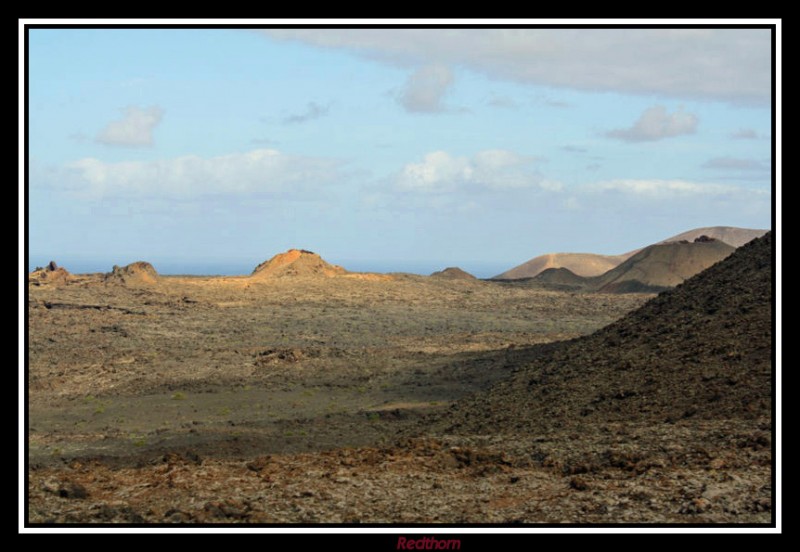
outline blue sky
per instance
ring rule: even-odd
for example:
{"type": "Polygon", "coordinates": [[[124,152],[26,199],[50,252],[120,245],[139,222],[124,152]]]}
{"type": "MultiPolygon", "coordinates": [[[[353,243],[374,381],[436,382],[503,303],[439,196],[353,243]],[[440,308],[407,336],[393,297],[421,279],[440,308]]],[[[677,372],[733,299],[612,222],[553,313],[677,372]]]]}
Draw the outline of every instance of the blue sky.
{"type": "Polygon", "coordinates": [[[724,225],[769,228],[771,208],[770,30],[712,29],[101,29],[39,29],[29,30],[29,251],[32,266],[54,259],[73,271],[109,270],[111,265],[147,259],[162,272],[246,271],[272,255],[292,247],[309,249],[350,269],[429,271],[456,264],[481,276],[491,276],[539,254],[555,251],[625,252],[697,226],[724,225]]]}

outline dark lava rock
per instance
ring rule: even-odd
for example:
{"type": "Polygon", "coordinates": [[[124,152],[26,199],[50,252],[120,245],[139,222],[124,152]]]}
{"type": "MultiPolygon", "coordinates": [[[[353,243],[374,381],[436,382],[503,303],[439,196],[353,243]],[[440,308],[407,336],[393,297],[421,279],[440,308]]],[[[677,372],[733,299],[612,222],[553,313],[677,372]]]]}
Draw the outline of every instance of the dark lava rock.
{"type": "Polygon", "coordinates": [[[58,488],[58,495],[63,498],[74,499],[83,499],[88,498],[89,494],[85,487],[78,483],[66,481],[58,488]]]}
{"type": "Polygon", "coordinates": [[[773,340],[772,232],[737,249],[732,255],[675,288],[664,292],[630,314],[589,336],[544,347],[534,347],[514,357],[518,368],[512,379],[501,382],[487,392],[461,401],[449,410],[427,422],[447,432],[489,434],[522,429],[533,434],[566,426],[618,422],[662,422],[666,420],[756,420],[771,417],[772,344],[773,340]]]}

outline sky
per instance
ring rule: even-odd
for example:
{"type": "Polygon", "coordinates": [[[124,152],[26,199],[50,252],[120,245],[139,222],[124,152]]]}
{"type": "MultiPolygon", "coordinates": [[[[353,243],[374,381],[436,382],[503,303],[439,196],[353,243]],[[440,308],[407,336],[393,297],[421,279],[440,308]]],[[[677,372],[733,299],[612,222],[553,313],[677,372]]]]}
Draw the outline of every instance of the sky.
{"type": "Polygon", "coordinates": [[[481,277],[490,277],[540,254],[561,251],[619,254],[696,227],[720,225],[771,228],[772,122],[770,29],[519,28],[113,29],[97,28],[32,28],[28,30],[28,196],[29,268],[53,260],[75,272],[103,271],[138,260],[150,261],[162,273],[246,273],[262,261],[290,248],[309,249],[350,270],[429,272],[456,265],[481,277]]]}

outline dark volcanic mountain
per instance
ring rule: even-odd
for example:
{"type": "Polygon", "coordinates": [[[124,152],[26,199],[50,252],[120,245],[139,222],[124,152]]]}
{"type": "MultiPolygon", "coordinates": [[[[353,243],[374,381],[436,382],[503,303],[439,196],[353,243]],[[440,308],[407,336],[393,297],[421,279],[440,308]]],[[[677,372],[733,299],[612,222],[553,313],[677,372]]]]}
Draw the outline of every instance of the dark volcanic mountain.
{"type": "Polygon", "coordinates": [[[732,255],[674,289],[666,291],[622,319],[585,338],[515,352],[517,372],[510,380],[497,385],[485,394],[456,403],[445,417],[439,419],[439,427],[447,433],[492,434],[506,430],[537,434],[558,428],[579,427],[598,423],[621,422],[655,424],[653,428],[681,420],[743,420],[768,420],[771,412],[772,337],[772,232],[736,250],[732,255]]]}

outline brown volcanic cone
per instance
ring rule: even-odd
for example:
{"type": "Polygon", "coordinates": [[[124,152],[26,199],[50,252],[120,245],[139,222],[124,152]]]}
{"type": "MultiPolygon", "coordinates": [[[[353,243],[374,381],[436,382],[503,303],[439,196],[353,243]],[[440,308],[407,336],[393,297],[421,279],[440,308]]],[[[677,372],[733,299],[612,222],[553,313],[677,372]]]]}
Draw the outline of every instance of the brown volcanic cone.
{"type": "Polygon", "coordinates": [[[328,263],[322,259],[319,255],[307,250],[290,249],[286,252],[276,255],[270,259],[258,265],[251,274],[251,278],[264,279],[284,277],[330,277],[347,274],[346,270],[339,266],[328,263]]]}
{"type": "Polygon", "coordinates": [[[56,266],[58,265],[52,260],[45,268],[38,268],[29,274],[28,281],[35,285],[42,285],[46,284],[55,285],[62,285],[67,283],[73,279],[73,277],[66,269],[56,266]]]}
{"type": "Polygon", "coordinates": [[[451,279],[476,280],[476,277],[469,273],[457,267],[448,267],[441,271],[435,272],[430,275],[431,277],[451,279]]]}
{"type": "Polygon", "coordinates": [[[159,275],[155,269],[150,263],[142,261],[138,261],[120,268],[121,267],[115,265],[110,273],[104,274],[104,281],[108,283],[117,283],[129,285],[137,285],[142,284],[149,285],[157,283],[159,279],[159,275]]]}
{"type": "Polygon", "coordinates": [[[725,258],[736,250],[733,247],[721,241],[702,236],[694,242],[675,242],[653,245],[643,249],[612,270],[593,280],[590,286],[593,289],[604,292],[613,292],[660,291],[677,285],[725,258]]]}
{"type": "Polygon", "coordinates": [[[577,275],[568,269],[563,268],[548,268],[537,275],[534,280],[541,283],[558,287],[559,286],[570,288],[579,289],[585,287],[593,280],[577,275]]]}
{"type": "Polygon", "coordinates": [[[622,422],[663,424],[681,420],[767,420],[771,412],[772,334],[772,232],[746,245],[722,261],[674,289],[665,292],[610,326],[583,338],[519,352],[517,373],[508,381],[499,384],[486,393],[455,404],[438,422],[445,432],[493,434],[498,431],[520,431],[535,435],[555,428],[584,427],[594,423],[622,422]]]}
{"type": "Polygon", "coordinates": [[[512,279],[531,278],[548,269],[555,268],[566,268],[576,275],[587,277],[598,276],[617,266],[636,252],[636,251],[618,255],[603,255],[588,253],[550,253],[536,257],[493,278],[496,279],[512,279]]]}
{"type": "MultiPolygon", "coordinates": [[[[590,253],[551,253],[538,256],[499,275],[493,279],[512,279],[531,278],[550,268],[566,268],[576,275],[586,277],[594,277],[599,276],[614,268],[641,251],[641,248],[619,255],[602,255],[590,253]]],[[[666,239],[657,243],[662,244],[677,242],[692,242],[700,236],[706,236],[723,242],[734,247],[739,247],[752,240],[765,234],[768,230],[721,226],[696,228],[666,239]]]]}
{"type": "Polygon", "coordinates": [[[762,236],[769,230],[721,226],[703,227],[687,231],[667,239],[658,243],[664,243],[686,241],[694,241],[701,236],[706,236],[726,243],[737,248],[754,239],[762,236]]]}

